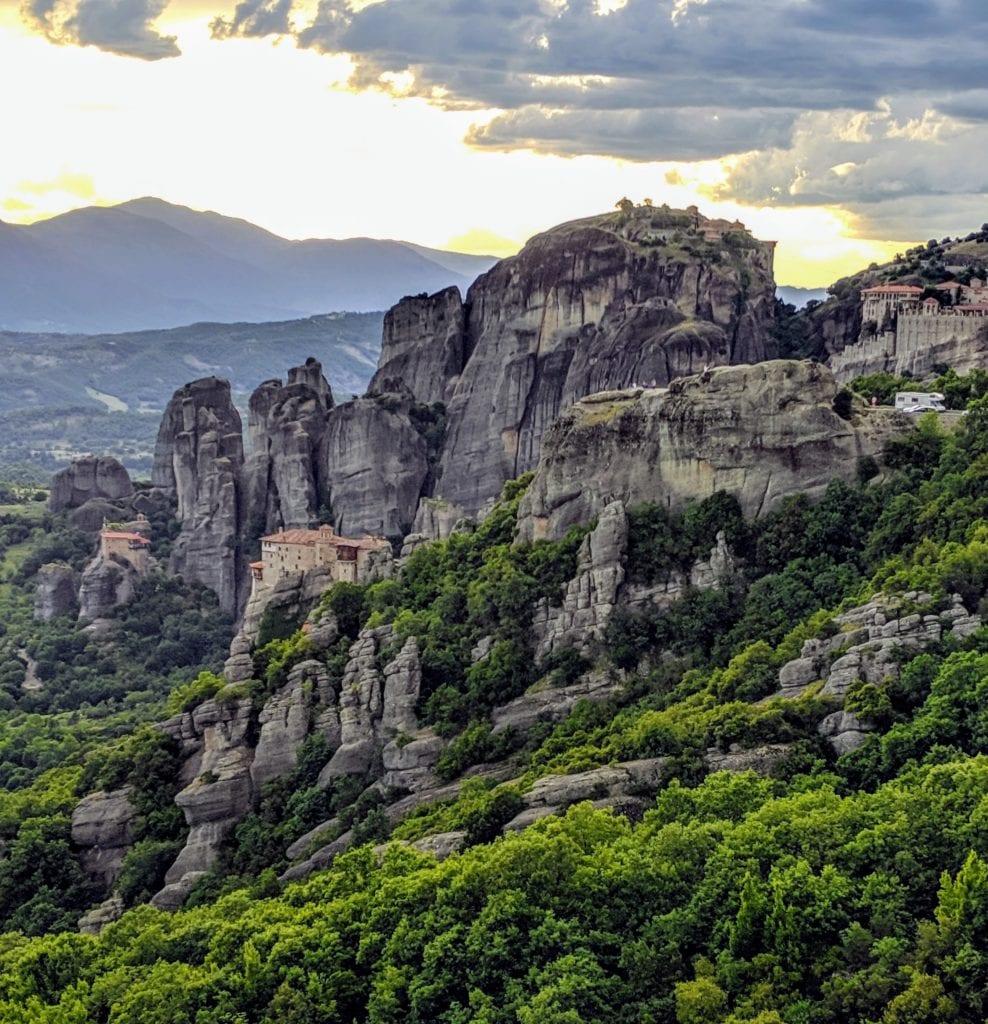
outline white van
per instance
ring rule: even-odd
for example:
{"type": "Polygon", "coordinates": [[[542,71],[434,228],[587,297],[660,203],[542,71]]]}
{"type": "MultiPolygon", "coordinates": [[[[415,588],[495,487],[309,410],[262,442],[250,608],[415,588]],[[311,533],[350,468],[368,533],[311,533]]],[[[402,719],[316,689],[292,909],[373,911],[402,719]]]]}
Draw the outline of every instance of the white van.
{"type": "Polygon", "coordinates": [[[906,413],[916,413],[930,411],[945,411],[944,397],[942,393],[906,392],[897,392],[895,396],[895,408],[899,411],[906,413]]]}

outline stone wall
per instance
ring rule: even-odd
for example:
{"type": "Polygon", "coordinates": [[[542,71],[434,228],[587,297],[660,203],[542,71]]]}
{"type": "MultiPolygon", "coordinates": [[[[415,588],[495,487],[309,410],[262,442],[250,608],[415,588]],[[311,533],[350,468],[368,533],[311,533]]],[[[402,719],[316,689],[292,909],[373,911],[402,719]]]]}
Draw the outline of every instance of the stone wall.
{"type": "Polygon", "coordinates": [[[978,368],[988,367],[988,319],[973,316],[910,314],[898,316],[895,332],[886,332],[848,346],[830,357],[829,364],[838,382],[845,382],[860,376],[883,371],[900,375],[906,373],[921,378],[932,373],[937,365],[947,365],[962,373],[978,368]]]}

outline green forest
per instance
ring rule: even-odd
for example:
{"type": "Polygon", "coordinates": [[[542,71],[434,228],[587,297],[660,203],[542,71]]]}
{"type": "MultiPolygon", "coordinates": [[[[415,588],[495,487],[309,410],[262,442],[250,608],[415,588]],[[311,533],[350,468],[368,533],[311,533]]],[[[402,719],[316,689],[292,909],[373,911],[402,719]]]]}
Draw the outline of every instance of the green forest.
{"type": "MultiPolygon", "coordinates": [[[[779,671],[811,639],[840,633],[835,617],[882,592],[915,602],[916,613],[942,615],[958,594],[966,612],[988,618],[988,399],[982,376],[953,377],[943,387],[963,416],[947,431],[931,413],[886,448],[883,463],[861,460],[856,484],[832,483],[819,501],[796,495],[754,522],[723,492],[674,513],[654,504],[630,509],[629,572],[641,584],[660,581],[706,555],[721,530],[742,568],[730,587],[687,591],[667,609],[617,612],[597,650],[533,659],[530,623],[536,601],[558,601],[590,522],[554,542],[516,543],[516,513],[528,479],[515,480],[480,526],[415,550],[396,577],[369,585],[337,584],[321,600],[335,613],[343,635],[322,658],[336,680],[360,628],[391,623],[394,649],[416,636],[424,669],[419,718],[449,740],[437,770],[445,781],[494,760],[512,765],[511,782],[472,779],[451,800],[424,806],[393,826],[360,783],[315,784],[327,752],[315,738],[303,744],[294,773],[268,784],[258,805],[236,828],[218,864],[176,914],[146,906],[185,833],[174,803],[179,752],[149,724],[212,697],[248,696],[259,706],[311,652],[298,622],[266,617],[252,681],[231,692],[219,675],[230,628],[206,591],[153,575],[137,601],[118,609],[114,644],[101,644],[68,619],[39,625],[30,618],[30,575],[44,561],[82,564],[90,543],[61,522],[9,510],[0,521],[0,839],[0,1020],[5,1024],[702,1024],[981,1024],[988,1016],[988,628],[899,653],[898,671],[885,685],[855,681],[844,703],[870,730],[863,746],[838,756],[816,729],[834,703],[813,686],[792,700],[777,696],[779,671]],[[74,930],[80,914],[105,896],[83,874],[70,843],[69,814],[81,795],[130,784],[141,813],[118,887],[128,911],[96,936],[74,930]],[[664,783],[639,821],[582,802],[507,836],[501,832],[538,778],[638,759],[666,758],[664,783]],[[606,702],[580,702],[565,719],[519,735],[491,730],[490,712],[533,686],[564,686],[591,668],[623,675],[625,686],[606,702]],[[333,814],[358,840],[330,866],[302,882],[279,883],[288,845],[333,814]],[[709,771],[704,754],[785,743],[770,773],[709,771]],[[466,832],[466,848],[440,861],[407,842],[455,828],[466,832]],[[37,664],[44,689],[25,694],[21,650],[37,664]],[[492,653],[473,664],[470,650],[487,636],[492,653]]],[[[855,388],[865,394],[899,382],[867,380],[855,388]]]]}

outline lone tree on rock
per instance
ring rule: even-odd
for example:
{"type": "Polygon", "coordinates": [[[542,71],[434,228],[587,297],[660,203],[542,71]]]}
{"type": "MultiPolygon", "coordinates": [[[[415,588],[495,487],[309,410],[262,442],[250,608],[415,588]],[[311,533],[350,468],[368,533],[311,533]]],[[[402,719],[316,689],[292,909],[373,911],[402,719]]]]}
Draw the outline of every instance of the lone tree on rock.
{"type": "Polygon", "coordinates": [[[618,210],[623,214],[629,214],[635,209],[635,204],[628,197],[622,197],[615,205],[618,210]]]}

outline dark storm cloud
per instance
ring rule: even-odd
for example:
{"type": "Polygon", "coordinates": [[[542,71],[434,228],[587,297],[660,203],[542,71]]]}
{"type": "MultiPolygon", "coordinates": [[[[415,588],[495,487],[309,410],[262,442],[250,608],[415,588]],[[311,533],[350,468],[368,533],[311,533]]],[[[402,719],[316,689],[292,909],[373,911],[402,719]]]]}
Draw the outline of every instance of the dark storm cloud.
{"type": "Polygon", "coordinates": [[[569,155],[610,155],[617,151],[632,159],[690,161],[718,157],[722,153],[785,145],[797,112],[774,109],[746,111],[710,108],[682,110],[575,110],[552,112],[533,106],[505,113],[486,125],[475,127],[467,137],[472,145],[507,150],[522,145],[537,151],[569,155]]]}
{"type": "Polygon", "coordinates": [[[214,38],[249,37],[259,37],[288,34],[291,30],[289,17],[293,4],[293,0],[241,0],[236,6],[232,16],[228,20],[221,17],[215,17],[209,25],[214,38]]]}
{"type": "Polygon", "coordinates": [[[887,93],[974,88],[986,84],[984,42],[988,28],[988,13],[964,10],[953,0],[896,3],[894,12],[882,14],[891,5],[825,0],[630,0],[624,7],[602,17],[591,0],[576,0],[560,5],[532,0],[385,0],[355,12],[339,0],[322,0],[315,21],[299,35],[301,45],[354,56],[363,81],[385,72],[414,71],[424,94],[445,88],[451,102],[503,108],[543,102],[543,94],[559,76],[596,76],[610,79],[607,87],[569,97],[570,107],[610,110],[618,106],[611,94],[633,94],[635,107],[749,106],[866,109],[887,93]]]}
{"type": "Polygon", "coordinates": [[[24,20],[54,43],[64,45],[94,46],[105,51],[150,61],[178,56],[180,52],[175,37],[160,34],[152,25],[167,5],[167,0],[25,0],[21,8],[24,20]]]}

